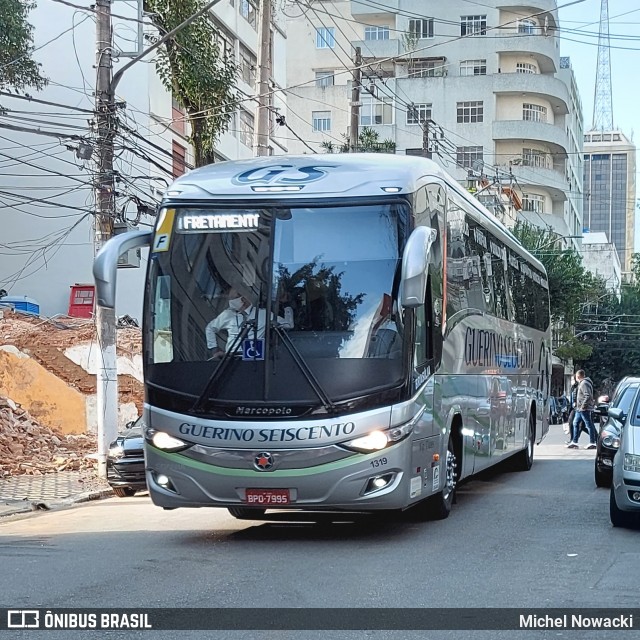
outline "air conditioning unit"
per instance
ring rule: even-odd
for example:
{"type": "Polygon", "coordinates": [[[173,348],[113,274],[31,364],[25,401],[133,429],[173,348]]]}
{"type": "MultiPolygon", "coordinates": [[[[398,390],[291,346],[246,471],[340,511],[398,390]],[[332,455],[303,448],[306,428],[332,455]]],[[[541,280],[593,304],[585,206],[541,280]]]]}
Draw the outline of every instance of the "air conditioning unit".
{"type": "MultiPolygon", "coordinates": [[[[120,256],[117,263],[117,268],[139,268],[141,260],[141,252],[140,248],[134,248],[129,250],[120,256]]],[[[115,222],[113,226],[113,234],[116,235],[126,232],[135,228],[124,222],[115,222]]]]}

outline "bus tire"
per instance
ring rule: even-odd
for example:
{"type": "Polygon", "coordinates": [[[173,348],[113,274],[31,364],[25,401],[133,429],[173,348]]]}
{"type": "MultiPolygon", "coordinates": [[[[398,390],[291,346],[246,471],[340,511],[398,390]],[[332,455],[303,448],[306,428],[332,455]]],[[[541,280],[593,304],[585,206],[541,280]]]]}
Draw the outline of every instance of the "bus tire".
{"type": "Polygon", "coordinates": [[[512,467],[514,471],[526,471],[530,470],[533,464],[535,437],[535,417],[532,411],[529,415],[529,425],[526,445],[525,449],[516,454],[512,459],[512,467]]]}
{"type": "Polygon", "coordinates": [[[253,520],[261,518],[266,513],[266,509],[257,508],[239,507],[229,507],[228,510],[229,512],[234,518],[244,520],[253,520]]]}
{"type": "Polygon", "coordinates": [[[447,451],[447,457],[445,462],[444,485],[441,491],[437,494],[428,498],[417,506],[421,516],[430,520],[441,520],[445,519],[449,516],[454,500],[457,477],[457,461],[454,448],[453,436],[450,436],[447,451]]]}

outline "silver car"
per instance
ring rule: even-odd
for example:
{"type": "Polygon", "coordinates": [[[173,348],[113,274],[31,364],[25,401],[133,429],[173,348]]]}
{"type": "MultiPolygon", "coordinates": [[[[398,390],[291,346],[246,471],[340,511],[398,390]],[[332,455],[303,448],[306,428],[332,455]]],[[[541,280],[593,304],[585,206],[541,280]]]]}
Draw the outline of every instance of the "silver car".
{"type": "Polygon", "coordinates": [[[623,424],[619,449],[613,460],[612,481],[610,497],[610,518],[614,527],[627,527],[635,525],[640,521],[640,403],[637,395],[632,409],[626,416],[621,408],[611,408],[607,411],[610,417],[623,424]]]}

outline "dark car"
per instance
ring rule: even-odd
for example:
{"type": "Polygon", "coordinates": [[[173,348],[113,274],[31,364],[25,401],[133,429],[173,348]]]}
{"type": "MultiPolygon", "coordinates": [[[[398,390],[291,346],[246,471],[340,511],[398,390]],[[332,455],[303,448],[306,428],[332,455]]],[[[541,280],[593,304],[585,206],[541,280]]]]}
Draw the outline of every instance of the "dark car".
{"type": "Polygon", "coordinates": [[[601,426],[597,444],[595,463],[595,482],[598,487],[609,487],[611,483],[614,458],[620,447],[622,423],[625,423],[608,414],[609,408],[622,410],[622,415],[626,417],[640,389],[640,378],[626,377],[616,387],[612,400],[609,404],[603,403],[597,405],[596,412],[601,418],[601,426]]]}
{"type": "Polygon", "coordinates": [[[146,491],[145,466],[143,447],[142,419],[140,417],[137,421],[129,423],[126,430],[118,435],[117,439],[110,444],[107,456],[107,480],[117,497],[131,497],[138,491],[146,491]]]}
{"type": "Polygon", "coordinates": [[[553,425],[562,423],[562,413],[561,409],[557,400],[554,396],[549,396],[549,424],[553,425]]]}

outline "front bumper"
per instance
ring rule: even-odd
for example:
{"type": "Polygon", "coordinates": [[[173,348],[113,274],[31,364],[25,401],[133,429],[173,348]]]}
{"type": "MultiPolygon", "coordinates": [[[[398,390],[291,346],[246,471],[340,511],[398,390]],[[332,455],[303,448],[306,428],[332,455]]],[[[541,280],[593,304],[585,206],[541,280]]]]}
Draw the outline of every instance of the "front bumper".
{"type": "Polygon", "coordinates": [[[180,454],[161,451],[146,443],[147,483],[152,500],[156,505],[167,508],[188,507],[220,507],[247,506],[245,489],[288,489],[291,503],[273,508],[320,510],[367,511],[403,508],[427,495],[414,477],[412,482],[407,474],[411,462],[412,443],[410,437],[386,449],[369,454],[354,454],[342,460],[297,469],[291,468],[272,471],[258,471],[247,465],[231,468],[207,464],[180,454]],[[383,488],[367,492],[372,478],[390,475],[389,483],[383,488]],[[160,475],[166,476],[170,483],[170,489],[157,483],[160,475]]]}
{"type": "Polygon", "coordinates": [[[107,458],[107,481],[111,487],[128,487],[137,490],[146,490],[145,460],[143,456],[139,457],[107,458]]]}

